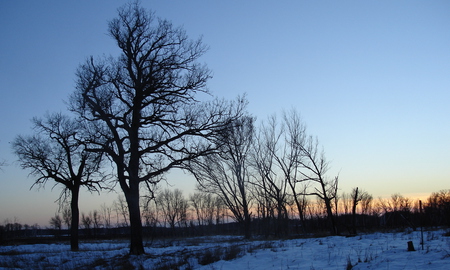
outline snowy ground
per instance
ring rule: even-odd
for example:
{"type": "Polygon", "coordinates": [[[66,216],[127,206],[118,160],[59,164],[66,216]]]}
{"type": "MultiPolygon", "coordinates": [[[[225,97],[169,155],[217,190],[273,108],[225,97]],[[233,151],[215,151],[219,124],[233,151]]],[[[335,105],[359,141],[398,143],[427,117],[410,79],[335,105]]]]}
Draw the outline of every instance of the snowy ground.
{"type": "Polygon", "coordinates": [[[128,256],[128,243],[123,241],[83,242],[80,246],[81,252],[71,252],[68,244],[46,244],[11,246],[0,246],[0,269],[187,269],[341,269],[450,269],[450,237],[444,236],[445,231],[430,231],[424,233],[424,251],[420,244],[420,232],[376,233],[347,238],[338,236],[332,237],[270,241],[244,241],[238,237],[221,236],[159,241],[147,244],[145,250],[147,254],[140,256],[128,256]],[[407,252],[407,241],[412,241],[417,251],[407,252]]]}

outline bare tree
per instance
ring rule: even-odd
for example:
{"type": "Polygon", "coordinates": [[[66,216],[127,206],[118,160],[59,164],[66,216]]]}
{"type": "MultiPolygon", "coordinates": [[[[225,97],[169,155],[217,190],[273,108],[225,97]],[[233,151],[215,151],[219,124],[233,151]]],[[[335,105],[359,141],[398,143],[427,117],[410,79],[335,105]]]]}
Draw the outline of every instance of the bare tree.
{"type": "Polygon", "coordinates": [[[82,212],[81,221],[81,222],[85,229],[88,233],[89,235],[90,233],[91,227],[93,223],[92,214],[92,213],[86,215],[83,213],[82,212]]]}
{"type": "Polygon", "coordinates": [[[247,239],[251,237],[250,225],[251,219],[249,193],[249,187],[250,175],[248,170],[251,150],[254,136],[254,117],[246,116],[229,123],[223,131],[217,142],[218,146],[218,152],[213,155],[209,155],[191,162],[188,169],[196,178],[199,184],[199,190],[212,193],[220,197],[229,210],[232,212],[234,219],[242,225],[244,229],[244,234],[247,239]]]}
{"type": "Polygon", "coordinates": [[[199,225],[212,225],[214,216],[215,208],[215,198],[212,193],[200,192],[196,192],[188,197],[193,208],[199,225]]]}
{"type": "Polygon", "coordinates": [[[96,210],[92,211],[94,212],[90,212],[90,213],[92,220],[94,232],[94,236],[97,236],[98,231],[102,224],[101,223],[102,217],[100,213],[96,210]]]}
{"type": "Polygon", "coordinates": [[[300,163],[302,167],[301,174],[301,181],[309,181],[315,184],[314,191],[308,192],[309,195],[315,195],[322,200],[325,206],[331,234],[338,234],[337,228],[333,214],[333,207],[332,202],[337,195],[338,183],[338,176],[331,179],[327,178],[326,174],[329,169],[329,164],[325,157],[324,151],[319,149],[318,139],[311,136],[306,139],[306,143],[302,147],[302,151],[303,159],[301,159],[300,163]]]}
{"type": "Polygon", "coordinates": [[[245,103],[242,99],[235,103],[216,100],[211,102],[199,102],[195,96],[200,93],[207,93],[206,82],[211,77],[210,72],[204,65],[200,65],[196,60],[207,51],[201,39],[191,41],[182,28],[174,28],[170,22],[161,19],[155,20],[154,14],[146,11],[136,2],[119,8],[118,17],[109,22],[109,33],[121,51],[120,57],[96,61],[92,58],[79,67],[77,74],[77,88],[71,100],[72,109],[80,114],[90,125],[92,138],[103,138],[102,142],[94,142],[90,146],[92,151],[105,152],[114,164],[117,180],[125,196],[128,205],[131,229],[130,254],[144,254],[140,206],[140,182],[150,188],[163,179],[165,173],[174,168],[179,167],[185,162],[210,153],[214,150],[209,140],[219,133],[232,118],[239,116],[245,103]]]}
{"type": "Polygon", "coordinates": [[[71,212],[70,205],[69,207],[65,206],[62,211],[63,219],[64,222],[69,230],[70,226],[71,227],[72,214],[71,212]]]}
{"type": "Polygon", "coordinates": [[[386,214],[387,212],[391,211],[391,206],[388,199],[383,199],[385,198],[378,197],[378,199],[376,203],[377,212],[386,214]]]}
{"type": "Polygon", "coordinates": [[[157,208],[155,199],[150,199],[150,200],[147,198],[142,200],[142,213],[144,220],[145,225],[155,227],[159,222],[159,215],[160,217],[159,209],[157,208]]]}
{"type": "Polygon", "coordinates": [[[341,196],[342,205],[342,209],[341,211],[346,215],[350,213],[351,203],[352,203],[351,194],[343,192],[341,196]]]}
{"type": "Polygon", "coordinates": [[[304,215],[305,207],[307,202],[305,192],[308,184],[300,180],[300,162],[303,157],[301,145],[304,145],[306,137],[306,128],[299,115],[295,110],[292,110],[287,113],[285,112],[283,116],[283,126],[282,131],[284,135],[284,144],[280,147],[280,151],[274,155],[277,164],[284,176],[286,182],[287,182],[294,200],[303,229],[305,229],[305,220],[304,215]],[[304,184],[299,188],[300,184],[304,184]]]}
{"type": "Polygon", "coordinates": [[[177,189],[173,191],[169,190],[170,189],[166,189],[158,195],[157,194],[156,201],[157,205],[161,208],[161,211],[165,220],[166,224],[168,224],[174,233],[175,226],[180,226],[186,222],[186,218],[188,206],[188,202],[184,197],[181,190],[177,189]]]}
{"type": "Polygon", "coordinates": [[[114,200],[114,208],[116,212],[117,221],[117,225],[119,226],[123,226],[128,227],[129,225],[129,212],[127,204],[124,197],[121,195],[120,194],[115,202],[114,200]],[[122,222],[120,222],[120,218],[122,218],[122,222]]]}
{"type": "Polygon", "coordinates": [[[214,203],[214,217],[216,224],[220,224],[221,222],[223,223],[225,218],[226,212],[226,206],[223,201],[219,196],[216,196],[213,203],[214,203]]]}
{"type": "Polygon", "coordinates": [[[260,130],[257,135],[252,161],[252,165],[256,172],[253,183],[255,186],[256,192],[260,197],[259,202],[265,210],[267,217],[273,218],[277,220],[275,231],[278,235],[287,232],[284,227],[287,225],[286,221],[288,217],[287,208],[289,182],[286,178],[286,174],[290,178],[292,173],[291,168],[288,168],[289,162],[285,164],[279,149],[284,147],[283,136],[283,130],[279,127],[275,116],[271,116],[266,123],[262,123],[260,130]],[[283,168],[280,173],[279,168],[280,164],[283,168]],[[285,173],[282,172],[285,168],[285,173]]]}
{"type": "Polygon", "coordinates": [[[369,214],[370,211],[372,207],[373,197],[373,196],[366,191],[363,191],[360,196],[361,196],[361,214],[365,215],[369,214]]]}
{"type": "Polygon", "coordinates": [[[350,195],[352,199],[353,203],[352,208],[352,218],[353,234],[356,235],[356,208],[358,204],[362,199],[361,193],[359,193],[359,188],[357,187],[353,189],[350,195]]]}
{"type": "Polygon", "coordinates": [[[79,213],[78,204],[80,187],[84,186],[90,191],[99,192],[103,187],[104,178],[100,175],[99,171],[102,155],[101,153],[95,153],[87,151],[83,141],[82,126],[76,121],[59,113],[48,115],[43,119],[34,118],[33,122],[36,133],[34,136],[20,136],[16,137],[13,143],[13,148],[22,168],[31,170],[31,174],[37,178],[32,186],[43,187],[49,179],[63,186],[63,188],[58,201],[62,204],[70,195],[70,204],[72,216],[71,225],[71,250],[78,250],[78,235],[79,213]]]}
{"type": "Polygon", "coordinates": [[[55,215],[55,216],[51,218],[49,224],[50,222],[50,224],[54,229],[59,231],[60,230],[62,229],[62,224],[63,222],[60,216],[61,215],[55,215]]]}
{"type": "Polygon", "coordinates": [[[441,190],[437,192],[433,192],[428,198],[425,206],[425,210],[432,225],[441,225],[450,226],[450,188],[445,190],[441,190]]]}
{"type": "Polygon", "coordinates": [[[111,216],[113,208],[111,206],[107,206],[104,202],[101,206],[102,216],[104,220],[104,225],[106,228],[110,228],[111,226],[111,216]]]}

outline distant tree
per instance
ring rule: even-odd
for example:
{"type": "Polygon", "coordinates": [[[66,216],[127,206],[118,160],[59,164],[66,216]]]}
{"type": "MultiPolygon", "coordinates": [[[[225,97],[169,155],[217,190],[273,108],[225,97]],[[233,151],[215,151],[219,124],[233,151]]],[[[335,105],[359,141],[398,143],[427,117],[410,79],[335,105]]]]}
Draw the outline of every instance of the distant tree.
{"type": "Polygon", "coordinates": [[[168,189],[164,189],[161,193],[157,195],[156,200],[158,207],[160,207],[163,217],[166,223],[171,228],[174,233],[175,226],[181,226],[186,223],[186,219],[188,206],[188,202],[184,197],[182,191],[179,189],[175,189],[172,191],[168,189]]]}
{"type": "Polygon", "coordinates": [[[413,206],[413,202],[408,198],[398,193],[394,193],[396,194],[392,194],[390,198],[378,198],[377,204],[378,212],[382,213],[382,220],[384,225],[396,227],[401,226],[407,225],[415,228],[415,225],[410,222],[409,218],[408,218],[413,206]]]}
{"type": "Polygon", "coordinates": [[[288,185],[297,209],[299,218],[302,224],[302,228],[306,229],[304,213],[307,202],[305,192],[307,188],[307,183],[301,181],[300,166],[303,155],[301,146],[304,145],[306,137],[306,126],[302,121],[299,114],[294,110],[292,110],[283,114],[283,126],[282,130],[284,138],[284,144],[280,146],[279,152],[275,154],[275,161],[282,172],[288,185]]]}
{"type": "Polygon", "coordinates": [[[140,205],[140,184],[143,183],[150,188],[163,179],[166,172],[173,168],[179,167],[185,162],[210,153],[214,150],[209,140],[215,137],[230,120],[239,116],[245,104],[242,99],[235,103],[216,100],[211,102],[198,102],[197,93],[209,93],[205,85],[211,74],[207,68],[197,62],[207,49],[200,39],[191,41],[182,28],[175,28],[168,20],[155,19],[154,14],[146,11],[136,2],[120,7],[118,17],[109,22],[109,35],[113,38],[120,50],[120,57],[96,61],[92,58],[80,66],[77,73],[77,88],[71,99],[71,108],[90,124],[92,138],[102,138],[103,142],[93,142],[90,146],[91,150],[105,153],[114,164],[117,180],[125,196],[128,206],[131,229],[130,242],[130,254],[144,254],[140,205]]]}
{"type": "Polygon", "coordinates": [[[63,216],[62,218],[68,229],[71,227],[72,214],[71,212],[70,205],[69,207],[65,206],[62,210],[62,214],[63,216]]]}
{"type": "Polygon", "coordinates": [[[111,226],[111,216],[113,208],[111,206],[107,206],[104,202],[101,206],[102,216],[104,220],[104,225],[106,228],[110,228],[111,226]]]}
{"type": "Polygon", "coordinates": [[[142,200],[142,215],[144,219],[144,224],[147,226],[156,227],[159,222],[160,222],[159,217],[161,216],[159,212],[160,212],[156,205],[155,199],[154,198],[150,199],[146,198],[146,199],[142,200]]]}
{"type": "Polygon", "coordinates": [[[352,203],[351,194],[344,192],[341,195],[341,202],[342,207],[341,212],[346,215],[350,213],[351,203],[352,203]]]}
{"type": "Polygon", "coordinates": [[[388,212],[392,211],[391,204],[390,205],[389,200],[381,197],[378,197],[378,199],[376,203],[377,212],[381,215],[382,213],[385,214],[388,212]]]}
{"type": "Polygon", "coordinates": [[[265,218],[275,219],[275,228],[270,229],[277,235],[286,234],[288,216],[287,205],[289,198],[292,194],[288,193],[291,189],[289,182],[294,183],[295,179],[286,179],[292,177],[294,172],[291,167],[291,162],[287,156],[289,150],[285,151],[285,142],[283,137],[284,131],[282,126],[278,123],[275,114],[266,121],[262,123],[260,129],[256,136],[255,147],[252,156],[252,165],[255,171],[254,178],[252,182],[255,186],[256,192],[260,198],[258,200],[264,210],[265,218]]]}
{"type": "Polygon", "coordinates": [[[369,214],[370,210],[372,209],[373,197],[373,196],[366,191],[363,191],[360,196],[361,196],[361,214],[365,215],[369,214]]]}
{"type": "Polygon", "coordinates": [[[196,219],[197,219],[199,225],[211,225],[213,224],[215,208],[215,198],[212,193],[200,192],[196,192],[188,197],[191,205],[194,210],[196,219]]]}
{"type": "Polygon", "coordinates": [[[32,136],[17,136],[13,143],[13,147],[15,154],[19,157],[19,162],[22,168],[31,170],[31,174],[37,178],[32,186],[43,187],[49,179],[63,186],[59,199],[60,204],[65,202],[70,195],[71,218],[71,250],[75,251],[78,250],[78,237],[79,215],[78,203],[80,187],[85,187],[91,192],[97,192],[104,187],[104,180],[99,171],[102,158],[102,153],[95,153],[86,150],[86,146],[83,142],[83,127],[76,121],[59,113],[48,115],[43,119],[33,118],[33,124],[36,134],[32,136]]]}
{"type": "Polygon", "coordinates": [[[83,213],[82,212],[81,222],[84,228],[88,233],[89,235],[90,233],[91,227],[93,223],[92,214],[92,213],[86,215],[83,213]]]}
{"type": "Polygon", "coordinates": [[[218,224],[223,223],[225,218],[226,213],[227,211],[226,206],[223,201],[219,196],[215,196],[214,203],[213,201],[214,207],[214,215],[215,223],[218,224]]]}
{"type": "Polygon", "coordinates": [[[128,227],[129,225],[129,212],[127,204],[124,197],[121,195],[120,194],[115,202],[114,200],[114,208],[116,212],[117,221],[117,225],[120,226],[124,226],[128,227]],[[121,219],[119,218],[122,218],[122,222],[118,221],[121,219]]]}
{"type": "Polygon", "coordinates": [[[333,206],[332,202],[338,194],[337,195],[338,187],[338,176],[330,179],[326,176],[329,169],[329,164],[326,159],[324,151],[320,149],[318,139],[310,136],[305,140],[305,143],[302,147],[302,152],[303,158],[300,162],[302,168],[301,173],[301,181],[310,181],[314,186],[314,190],[307,193],[310,195],[314,195],[321,199],[324,203],[329,224],[330,232],[333,234],[338,234],[336,223],[333,214],[333,206]]]}
{"type": "Polygon", "coordinates": [[[94,210],[91,215],[93,226],[94,232],[94,236],[97,236],[98,231],[102,224],[101,223],[102,217],[98,210],[94,210]]]}
{"type": "Polygon", "coordinates": [[[427,199],[425,206],[425,210],[431,223],[431,225],[440,226],[444,225],[446,226],[450,226],[450,189],[445,190],[441,190],[437,192],[433,192],[427,199]]]}
{"type": "Polygon", "coordinates": [[[253,146],[254,134],[254,117],[246,116],[229,123],[218,138],[217,143],[217,153],[203,157],[191,162],[188,169],[196,178],[199,184],[198,188],[200,191],[214,194],[218,196],[231,212],[235,220],[243,226],[245,238],[251,238],[250,226],[251,222],[249,187],[250,183],[250,175],[249,171],[250,165],[250,152],[253,146]]]}
{"type": "Polygon", "coordinates": [[[56,215],[50,219],[50,222],[49,222],[53,229],[58,230],[58,231],[62,229],[62,226],[63,222],[60,216],[58,215],[56,215]]]}
{"type": "Polygon", "coordinates": [[[350,195],[352,199],[353,202],[352,207],[352,218],[353,234],[355,235],[357,234],[356,229],[356,208],[358,204],[362,199],[361,197],[361,193],[359,193],[359,188],[357,187],[353,189],[350,195]]]}

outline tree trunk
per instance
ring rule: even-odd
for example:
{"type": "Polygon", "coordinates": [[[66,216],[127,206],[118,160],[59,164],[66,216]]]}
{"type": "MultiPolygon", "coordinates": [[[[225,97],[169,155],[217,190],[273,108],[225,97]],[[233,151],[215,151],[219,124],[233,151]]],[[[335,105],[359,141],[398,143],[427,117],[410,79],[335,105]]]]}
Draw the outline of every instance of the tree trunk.
{"type": "Polygon", "coordinates": [[[356,229],[356,209],[358,202],[358,186],[355,190],[354,196],[353,199],[352,214],[352,218],[353,234],[355,235],[357,234],[356,229]]]}
{"type": "Polygon", "coordinates": [[[304,217],[303,206],[298,199],[298,194],[296,194],[294,189],[293,188],[294,195],[294,199],[299,213],[300,223],[301,221],[302,232],[305,233],[306,233],[306,228],[305,221],[304,217]]]}
{"type": "Polygon", "coordinates": [[[130,243],[130,255],[140,255],[145,253],[143,245],[142,228],[140,209],[139,202],[139,184],[132,181],[130,181],[130,186],[129,190],[125,194],[127,200],[129,212],[130,228],[130,234],[131,232],[130,238],[131,242],[130,243]]]}
{"type": "Polygon", "coordinates": [[[245,205],[244,206],[244,235],[245,239],[250,239],[251,237],[251,224],[250,215],[248,209],[248,205],[246,204],[246,200],[244,200],[245,205]]]}
{"type": "Polygon", "coordinates": [[[244,218],[244,235],[245,239],[250,239],[251,237],[251,227],[250,229],[251,223],[251,219],[248,206],[245,190],[243,183],[243,181],[241,181],[241,183],[239,186],[240,191],[242,198],[242,202],[244,218]]]}
{"type": "Polygon", "coordinates": [[[325,202],[327,213],[327,217],[330,223],[330,231],[332,235],[336,235],[338,234],[335,222],[331,205],[330,199],[326,198],[325,197],[325,202]]]}
{"type": "Polygon", "coordinates": [[[78,202],[79,196],[79,186],[75,186],[71,192],[72,197],[71,200],[71,220],[70,235],[71,251],[78,251],[79,249],[79,214],[78,202]]]}

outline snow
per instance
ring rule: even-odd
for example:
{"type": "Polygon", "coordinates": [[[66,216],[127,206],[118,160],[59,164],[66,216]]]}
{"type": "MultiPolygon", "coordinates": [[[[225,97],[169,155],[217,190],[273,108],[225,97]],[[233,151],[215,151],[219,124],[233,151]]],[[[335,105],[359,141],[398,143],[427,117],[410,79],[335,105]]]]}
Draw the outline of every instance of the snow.
{"type": "Polygon", "coordinates": [[[0,246],[0,269],[72,269],[76,268],[87,269],[129,269],[133,268],[156,269],[316,269],[388,269],[392,270],[401,269],[450,269],[450,238],[444,236],[445,230],[424,232],[424,247],[422,251],[420,232],[373,233],[350,237],[335,236],[331,237],[267,241],[263,240],[244,241],[241,237],[231,236],[198,237],[194,238],[161,240],[145,243],[146,255],[134,256],[128,256],[128,242],[124,240],[98,241],[85,242],[81,243],[79,252],[71,252],[69,243],[53,244],[44,244],[9,246],[0,246]],[[407,241],[412,241],[416,251],[407,252],[407,241]]]}

